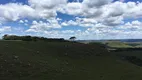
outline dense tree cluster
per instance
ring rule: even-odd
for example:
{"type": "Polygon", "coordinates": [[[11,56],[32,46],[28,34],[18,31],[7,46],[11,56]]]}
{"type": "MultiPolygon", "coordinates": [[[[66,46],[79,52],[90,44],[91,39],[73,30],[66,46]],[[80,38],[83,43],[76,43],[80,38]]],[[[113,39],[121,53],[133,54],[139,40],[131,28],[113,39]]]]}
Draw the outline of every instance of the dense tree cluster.
{"type": "Polygon", "coordinates": [[[21,36],[11,35],[7,35],[7,34],[3,36],[3,40],[15,40],[28,41],[66,41],[62,38],[47,38],[43,37],[29,36],[21,36]]]}

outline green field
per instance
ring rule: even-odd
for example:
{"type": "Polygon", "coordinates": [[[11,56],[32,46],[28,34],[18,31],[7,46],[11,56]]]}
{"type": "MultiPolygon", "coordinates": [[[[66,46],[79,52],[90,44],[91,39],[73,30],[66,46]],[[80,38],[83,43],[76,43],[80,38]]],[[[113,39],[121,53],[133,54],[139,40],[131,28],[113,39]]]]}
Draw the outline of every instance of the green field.
{"type": "Polygon", "coordinates": [[[142,48],[142,43],[140,42],[128,42],[114,41],[104,41],[106,42],[102,42],[102,43],[107,45],[108,47],[115,48],[142,48]]]}
{"type": "Polygon", "coordinates": [[[116,53],[108,53],[107,50],[102,47],[102,45],[96,44],[85,44],[74,42],[55,42],[39,41],[35,42],[17,41],[0,41],[0,80],[142,80],[142,67],[136,65],[127,61],[121,60],[119,57],[115,55],[116,53]]]}
{"type": "Polygon", "coordinates": [[[130,48],[134,47],[126,43],[118,41],[108,41],[104,43],[108,45],[107,46],[114,48],[130,48]]]}

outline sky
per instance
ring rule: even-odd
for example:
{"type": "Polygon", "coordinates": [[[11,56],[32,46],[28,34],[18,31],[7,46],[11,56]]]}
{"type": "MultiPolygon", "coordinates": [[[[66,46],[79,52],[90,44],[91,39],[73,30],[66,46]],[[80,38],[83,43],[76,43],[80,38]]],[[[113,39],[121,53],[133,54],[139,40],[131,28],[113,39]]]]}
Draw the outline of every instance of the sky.
{"type": "Polygon", "coordinates": [[[22,35],[41,36],[49,38],[63,38],[68,39],[73,36],[74,36],[79,40],[90,40],[111,39],[142,39],[142,0],[0,0],[0,37],[1,37],[5,34],[13,35],[17,35],[21,36],[22,35]]]}

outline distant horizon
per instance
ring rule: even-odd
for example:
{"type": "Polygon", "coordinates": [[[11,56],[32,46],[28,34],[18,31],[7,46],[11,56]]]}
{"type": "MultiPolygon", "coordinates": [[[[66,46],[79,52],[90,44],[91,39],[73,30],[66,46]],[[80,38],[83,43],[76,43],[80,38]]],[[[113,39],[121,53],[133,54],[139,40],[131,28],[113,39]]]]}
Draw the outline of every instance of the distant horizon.
{"type": "MultiPolygon", "coordinates": [[[[130,38],[126,39],[99,39],[98,40],[103,40],[101,41],[106,40],[142,40],[142,38],[140,39],[133,39],[130,38]]],[[[91,41],[92,39],[88,39],[91,41]]],[[[97,39],[94,39],[95,40],[97,40],[97,39]]]]}
{"type": "MultiPolygon", "coordinates": [[[[101,41],[105,40],[103,41],[112,40],[142,40],[142,38],[138,38],[132,39],[134,38],[130,38],[116,39],[78,39],[77,36],[75,41],[101,41]]],[[[4,35],[9,35],[22,36],[26,36],[39,37],[43,37],[45,36],[39,36],[27,35],[23,35],[9,34],[5,34],[1,37],[0,38],[1,40],[4,35]]],[[[69,38],[57,37],[59,38],[55,38],[56,39],[62,38],[66,40],[69,40],[70,36],[69,38]]],[[[46,38],[52,38],[55,39],[53,38],[55,37],[44,37],[46,38]]],[[[73,37],[72,35],[71,37],[73,37]]],[[[75,37],[75,36],[74,35],[74,37],[75,37]]]]}

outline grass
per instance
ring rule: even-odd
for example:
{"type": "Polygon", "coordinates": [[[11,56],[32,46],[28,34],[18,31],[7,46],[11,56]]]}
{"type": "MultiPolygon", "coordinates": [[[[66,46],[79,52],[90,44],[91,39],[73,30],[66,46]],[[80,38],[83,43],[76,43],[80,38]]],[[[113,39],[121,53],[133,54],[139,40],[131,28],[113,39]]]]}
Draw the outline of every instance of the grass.
{"type": "Polygon", "coordinates": [[[110,41],[106,42],[107,46],[114,48],[132,48],[134,46],[129,45],[126,43],[121,42],[117,41],[110,41]]]}
{"type": "Polygon", "coordinates": [[[0,80],[142,80],[142,75],[141,77],[142,72],[142,68],[139,66],[133,64],[126,61],[123,61],[119,59],[114,55],[110,55],[103,47],[98,44],[84,44],[73,42],[34,42],[14,41],[0,41],[0,80]]]}
{"type": "Polygon", "coordinates": [[[134,42],[133,43],[129,43],[127,44],[136,48],[142,48],[142,42],[134,42]]]}

